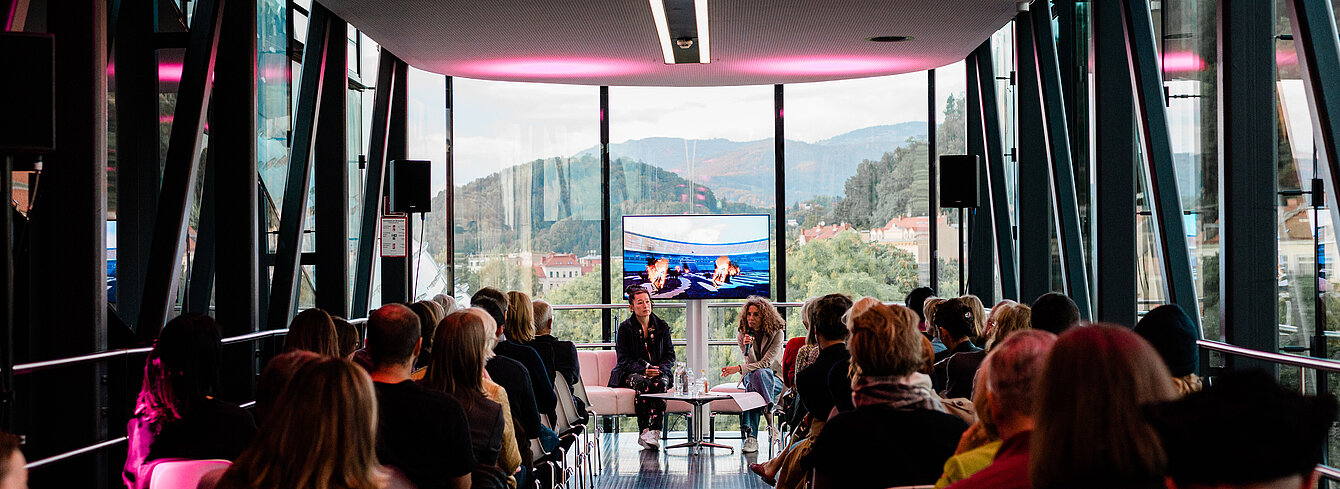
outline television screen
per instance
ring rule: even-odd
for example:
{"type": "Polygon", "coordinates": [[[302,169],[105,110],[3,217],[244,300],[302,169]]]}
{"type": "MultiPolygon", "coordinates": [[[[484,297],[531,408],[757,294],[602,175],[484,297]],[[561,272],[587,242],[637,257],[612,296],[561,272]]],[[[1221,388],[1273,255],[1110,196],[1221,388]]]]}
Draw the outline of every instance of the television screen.
{"type": "Polygon", "coordinates": [[[770,216],[766,214],[746,215],[681,215],[625,216],[623,220],[624,256],[624,286],[639,286],[648,290],[654,299],[738,299],[755,295],[770,297],[769,241],[770,237],[770,216]]]}

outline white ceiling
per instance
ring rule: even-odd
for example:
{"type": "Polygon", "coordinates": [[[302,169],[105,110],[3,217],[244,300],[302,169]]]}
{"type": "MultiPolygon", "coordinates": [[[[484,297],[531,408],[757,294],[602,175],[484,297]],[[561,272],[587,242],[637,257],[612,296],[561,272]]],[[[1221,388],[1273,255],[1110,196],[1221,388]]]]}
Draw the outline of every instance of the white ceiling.
{"type": "Polygon", "coordinates": [[[719,86],[808,82],[917,72],[957,62],[1014,16],[1016,0],[713,0],[709,7],[712,63],[664,65],[648,0],[483,0],[465,1],[415,0],[321,0],[324,5],[412,66],[436,73],[477,79],[619,86],[719,86]],[[913,41],[876,44],[865,39],[876,36],[913,36],[913,41]]]}

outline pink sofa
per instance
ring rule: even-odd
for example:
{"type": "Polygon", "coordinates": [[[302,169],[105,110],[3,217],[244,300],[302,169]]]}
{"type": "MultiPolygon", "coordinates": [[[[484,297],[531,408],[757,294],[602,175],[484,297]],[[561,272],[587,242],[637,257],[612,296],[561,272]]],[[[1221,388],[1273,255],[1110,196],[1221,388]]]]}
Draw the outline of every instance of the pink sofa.
{"type": "MultiPolygon", "coordinates": [[[[590,408],[595,414],[603,416],[634,416],[635,412],[633,404],[636,394],[632,389],[607,387],[611,372],[616,363],[616,352],[611,350],[580,350],[578,354],[581,375],[590,403],[590,408]]],[[[739,404],[732,399],[714,401],[710,404],[712,413],[720,413],[737,414],[741,412],[739,404]]],[[[685,413],[689,411],[690,404],[680,401],[668,401],[666,411],[674,413],[685,413]]],[[[733,382],[714,386],[711,392],[740,392],[733,382]]]]}

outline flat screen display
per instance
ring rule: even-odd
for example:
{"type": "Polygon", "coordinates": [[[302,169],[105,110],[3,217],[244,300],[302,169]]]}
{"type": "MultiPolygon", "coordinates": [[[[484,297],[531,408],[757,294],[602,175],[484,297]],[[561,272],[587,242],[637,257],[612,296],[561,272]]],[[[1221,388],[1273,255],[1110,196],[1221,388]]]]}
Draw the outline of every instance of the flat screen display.
{"type": "Polygon", "coordinates": [[[738,299],[756,295],[770,297],[770,262],[769,258],[770,216],[766,214],[743,215],[669,215],[625,216],[623,220],[624,253],[623,258],[624,287],[638,286],[648,290],[654,299],[738,299]]]}

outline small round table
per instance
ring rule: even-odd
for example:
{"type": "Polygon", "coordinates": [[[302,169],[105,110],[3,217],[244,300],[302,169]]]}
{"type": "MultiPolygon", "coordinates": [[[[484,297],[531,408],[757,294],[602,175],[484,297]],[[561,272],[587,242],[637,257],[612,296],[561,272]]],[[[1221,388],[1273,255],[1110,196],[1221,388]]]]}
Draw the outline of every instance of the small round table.
{"type": "Polygon", "coordinates": [[[703,441],[702,427],[697,424],[702,420],[711,421],[706,404],[714,401],[732,399],[729,395],[708,392],[704,394],[690,395],[680,395],[672,393],[639,394],[639,396],[666,400],[673,400],[686,402],[692,405],[687,442],[665,447],[666,449],[677,448],[690,448],[691,453],[696,455],[701,447],[714,448],[725,448],[733,453],[735,448],[725,445],[703,441]]]}

